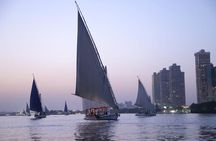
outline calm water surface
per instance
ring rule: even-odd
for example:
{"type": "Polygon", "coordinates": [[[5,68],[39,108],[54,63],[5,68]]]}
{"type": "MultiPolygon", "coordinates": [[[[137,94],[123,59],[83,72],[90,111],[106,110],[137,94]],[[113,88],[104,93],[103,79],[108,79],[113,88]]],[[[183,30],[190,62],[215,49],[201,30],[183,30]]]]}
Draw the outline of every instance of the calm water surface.
{"type": "Polygon", "coordinates": [[[14,141],[57,141],[61,140],[68,141],[76,140],[83,141],[81,140],[94,141],[107,140],[128,141],[132,141],[136,140],[140,141],[147,140],[153,141],[157,140],[164,141],[173,141],[184,140],[193,141],[216,140],[216,115],[206,114],[203,115],[199,114],[159,114],[154,117],[137,117],[132,114],[121,114],[121,115],[118,121],[87,121],[83,119],[85,115],[72,115],[66,116],[62,115],[54,116],[47,116],[47,118],[38,120],[31,120],[30,117],[20,116],[0,117],[0,140],[5,141],[9,140],[14,141]]]}

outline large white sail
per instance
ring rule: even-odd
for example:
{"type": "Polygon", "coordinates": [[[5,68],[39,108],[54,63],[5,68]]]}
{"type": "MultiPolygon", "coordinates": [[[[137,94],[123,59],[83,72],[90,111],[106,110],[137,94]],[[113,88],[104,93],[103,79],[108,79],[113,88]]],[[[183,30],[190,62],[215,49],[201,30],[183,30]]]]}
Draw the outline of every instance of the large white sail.
{"type": "Polygon", "coordinates": [[[108,105],[114,108],[118,108],[112,89],[106,73],[106,69],[104,67],[102,63],[94,42],[84,19],[79,8],[77,4],[78,12],[78,28],[77,49],[77,71],[76,86],[76,90],[75,95],[94,101],[106,103],[108,105]]]}
{"type": "Polygon", "coordinates": [[[138,92],[136,101],[135,105],[139,107],[141,107],[148,111],[154,111],[154,106],[151,102],[150,95],[149,97],[141,81],[138,79],[138,92]]]}

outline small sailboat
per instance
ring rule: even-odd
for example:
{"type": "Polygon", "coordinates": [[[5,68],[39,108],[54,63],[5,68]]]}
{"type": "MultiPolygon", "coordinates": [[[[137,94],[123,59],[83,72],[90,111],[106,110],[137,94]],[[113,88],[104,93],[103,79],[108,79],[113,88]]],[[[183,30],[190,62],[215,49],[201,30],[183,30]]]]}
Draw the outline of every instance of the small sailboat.
{"type": "Polygon", "coordinates": [[[65,115],[69,115],[68,107],[67,106],[67,102],[65,100],[64,113],[65,115]]]}
{"type": "Polygon", "coordinates": [[[26,107],[25,114],[26,116],[30,116],[30,109],[28,105],[28,103],[26,103],[26,107]]]}
{"type": "Polygon", "coordinates": [[[155,108],[153,104],[151,102],[150,95],[149,97],[142,83],[138,77],[138,92],[136,101],[135,105],[138,106],[138,113],[136,113],[136,116],[154,116],[156,115],[155,108]]]}
{"type": "Polygon", "coordinates": [[[95,107],[89,107],[85,109],[86,113],[86,117],[85,119],[108,120],[117,120],[117,119],[119,115],[118,111],[118,107],[112,88],[107,75],[107,70],[104,66],[101,60],[95,44],[82,14],[76,2],[75,1],[78,11],[78,26],[77,49],[77,69],[76,84],[76,88],[75,95],[76,95],[83,98],[84,100],[91,101],[94,103],[101,103],[94,106],[97,106],[95,107]]]}
{"type": "Polygon", "coordinates": [[[40,94],[36,84],[35,78],[33,76],[33,81],[32,86],[30,98],[30,110],[33,111],[34,111],[35,115],[34,114],[35,119],[45,118],[46,116],[46,114],[43,109],[41,99],[41,94],[40,94]]]}
{"type": "Polygon", "coordinates": [[[50,111],[49,110],[46,105],[44,108],[46,115],[48,115],[50,111]]]}

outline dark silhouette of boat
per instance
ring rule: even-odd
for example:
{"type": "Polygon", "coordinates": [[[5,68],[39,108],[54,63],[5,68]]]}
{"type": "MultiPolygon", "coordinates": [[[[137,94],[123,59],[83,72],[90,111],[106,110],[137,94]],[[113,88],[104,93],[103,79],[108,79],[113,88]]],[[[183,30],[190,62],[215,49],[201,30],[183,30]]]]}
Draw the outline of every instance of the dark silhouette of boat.
{"type": "Polygon", "coordinates": [[[30,113],[30,109],[28,103],[26,103],[26,107],[25,114],[26,116],[30,116],[31,114],[30,113]]]}
{"type": "Polygon", "coordinates": [[[32,90],[31,88],[30,103],[30,110],[34,112],[34,115],[35,119],[45,118],[46,116],[46,114],[44,110],[43,109],[41,99],[41,94],[40,94],[38,89],[36,83],[34,76],[33,75],[32,90]]]}
{"type": "Polygon", "coordinates": [[[108,120],[117,120],[118,116],[119,116],[118,109],[118,105],[115,98],[112,88],[107,75],[107,70],[105,66],[104,66],[102,62],[95,44],[93,39],[88,28],[84,18],[76,2],[75,1],[78,11],[78,26],[77,49],[77,69],[76,84],[76,88],[75,95],[76,95],[84,99],[86,99],[94,102],[95,103],[99,103],[101,104],[97,104],[97,107],[93,106],[83,110],[86,110],[86,117],[85,119],[108,120]],[[103,107],[105,106],[106,108],[103,107]]]}
{"type": "Polygon", "coordinates": [[[67,102],[65,100],[64,113],[65,115],[69,115],[68,107],[67,106],[67,102]]]}
{"type": "Polygon", "coordinates": [[[135,104],[138,108],[138,113],[137,111],[136,116],[156,116],[156,113],[154,105],[151,102],[150,96],[147,93],[144,86],[138,77],[138,92],[136,102],[135,104]]]}

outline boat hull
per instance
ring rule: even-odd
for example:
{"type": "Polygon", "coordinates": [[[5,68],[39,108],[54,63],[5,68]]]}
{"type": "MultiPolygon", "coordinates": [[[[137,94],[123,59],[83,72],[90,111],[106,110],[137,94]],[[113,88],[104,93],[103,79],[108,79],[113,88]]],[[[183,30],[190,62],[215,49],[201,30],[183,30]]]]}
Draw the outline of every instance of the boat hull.
{"type": "Polygon", "coordinates": [[[88,120],[117,120],[119,116],[119,114],[117,113],[113,114],[103,115],[97,115],[87,116],[83,119],[88,120]]]}
{"type": "Polygon", "coordinates": [[[43,112],[44,113],[35,114],[34,117],[36,119],[46,118],[46,114],[43,112]]]}

